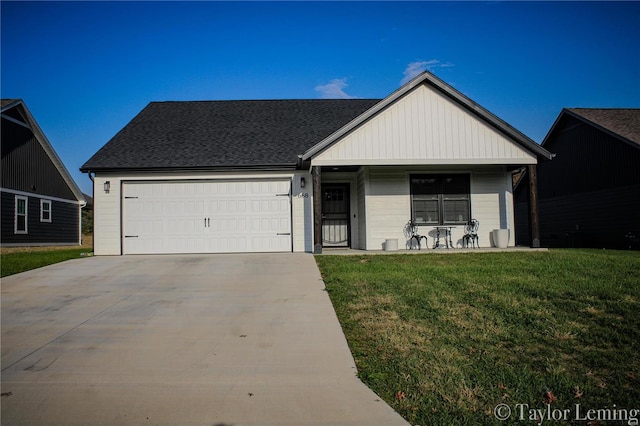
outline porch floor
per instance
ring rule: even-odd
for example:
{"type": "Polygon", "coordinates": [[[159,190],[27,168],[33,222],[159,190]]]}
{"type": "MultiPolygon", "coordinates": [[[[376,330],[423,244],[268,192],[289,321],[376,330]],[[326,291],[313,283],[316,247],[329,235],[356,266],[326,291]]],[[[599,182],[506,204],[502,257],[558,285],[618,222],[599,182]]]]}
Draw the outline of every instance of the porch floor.
{"type": "Polygon", "coordinates": [[[323,252],[318,255],[382,255],[405,254],[449,254],[472,253],[484,253],[507,252],[546,252],[549,248],[539,248],[521,247],[517,247],[497,248],[496,247],[466,248],[441,248],[435,249],[427,248],[420,250],[415,249],[411,250],[405,249],[399,249],[394,251],[374,250],[365,250],[346,248],[323,248],[323,252]]]}

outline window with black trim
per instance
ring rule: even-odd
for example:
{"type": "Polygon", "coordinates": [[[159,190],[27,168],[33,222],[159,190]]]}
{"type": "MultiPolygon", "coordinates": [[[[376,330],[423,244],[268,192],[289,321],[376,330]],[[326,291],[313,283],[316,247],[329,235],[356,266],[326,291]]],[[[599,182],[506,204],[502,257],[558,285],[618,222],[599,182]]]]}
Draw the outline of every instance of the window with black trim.
{"type": "Polygon", "coordinates": [[[430,174],[428,175],[412,175],[410,180],[412,203],[412,220],[419,225],[450,225],[467,223],[470,219],[470,174],[430,174]]]}
{"type": "Polygon", "coordinates": [[[23,196],[15,195],[15,205],[14,228],[14,234],[27,234],[27,216],[28,198],[23,196]]]}
{"type": "Polygon", "coordinates": [[[52,222],[52,202],[49,200],[41,200],[40,205],[40,221],[43,222],[52,222]]]}

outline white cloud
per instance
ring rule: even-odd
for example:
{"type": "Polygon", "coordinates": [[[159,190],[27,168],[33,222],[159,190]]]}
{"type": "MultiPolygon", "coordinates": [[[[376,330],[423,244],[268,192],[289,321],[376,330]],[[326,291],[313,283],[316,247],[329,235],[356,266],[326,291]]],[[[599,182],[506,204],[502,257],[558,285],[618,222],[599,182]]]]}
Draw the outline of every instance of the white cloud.
{"type": "Polygon", "coordinates": [[[403,85],[418,75],[425,71],[431,71],[435,68],[444,68],[453,66],[453,64],[449,62],[442,62],[436,59],[432,59],[427,61],[417,61],[409,63],[404,71],[404,77],[401,81],[401,85],[403,85]]]}
{"type": "Polygon", "coordinates": [[[314,88],[316,91],[320,93],[320,97],[324,99],[352,99],[357,97],[345,93],[343,89],[348,88],[347,78],[342,78],[340,79],[335,79],[324,85],[319,85],[314,88]]]}

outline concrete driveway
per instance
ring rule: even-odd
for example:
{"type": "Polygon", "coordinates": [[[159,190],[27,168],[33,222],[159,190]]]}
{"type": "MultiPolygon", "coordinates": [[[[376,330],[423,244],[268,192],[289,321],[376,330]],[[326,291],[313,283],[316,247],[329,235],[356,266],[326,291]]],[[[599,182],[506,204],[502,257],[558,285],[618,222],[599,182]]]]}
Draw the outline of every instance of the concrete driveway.
{"type": "Polygon", "coordinates": [[[353,360],[312,256],[307,254],[195,255],[100,257],[73,260],[2,279],[2,424],[119,425],[133,424],[216,425],[407,425],[396,413],[357,379],[353,360]]]}

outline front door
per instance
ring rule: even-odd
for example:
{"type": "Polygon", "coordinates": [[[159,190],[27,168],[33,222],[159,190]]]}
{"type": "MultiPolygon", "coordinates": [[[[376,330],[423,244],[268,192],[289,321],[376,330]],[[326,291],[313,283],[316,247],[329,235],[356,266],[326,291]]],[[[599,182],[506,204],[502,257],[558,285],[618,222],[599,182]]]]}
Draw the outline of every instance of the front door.
{"type": "Polygon", "coordinates": [[[349,191],[349,184],[322,184],[322,243],[324,247],[350,247],[349,216],[350,216],[349,209],[350,202],[349,191]]]}

